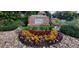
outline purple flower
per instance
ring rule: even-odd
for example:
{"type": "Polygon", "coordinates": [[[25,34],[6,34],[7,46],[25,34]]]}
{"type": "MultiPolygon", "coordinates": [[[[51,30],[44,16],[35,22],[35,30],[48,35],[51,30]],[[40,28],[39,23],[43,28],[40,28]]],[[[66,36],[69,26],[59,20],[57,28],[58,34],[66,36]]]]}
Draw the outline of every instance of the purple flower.
{"type": "Polygon", "coordinates": [[[40,44],[44,44],[45,43],[45,39],[44,38],[40,38],[40,44]]]}

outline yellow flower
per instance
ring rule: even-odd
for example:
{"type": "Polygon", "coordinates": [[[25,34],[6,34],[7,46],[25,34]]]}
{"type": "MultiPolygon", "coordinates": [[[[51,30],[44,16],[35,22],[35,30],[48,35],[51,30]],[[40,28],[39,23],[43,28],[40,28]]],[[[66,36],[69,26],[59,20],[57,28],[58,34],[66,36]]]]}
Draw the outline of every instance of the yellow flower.
{"type": "Polygon", "coordinates": [[[35,36],[33,33],[32,36],[35,36]]]}
{"type": "Polygon", "coordinates": [[[50,35],[50,39],[52,40],[56,38],[56,36],[54,35],[50,35]]]}
{"type": "Polygon", "coordinates": [[[46,36],[45,39],[45,40],[49,40],[46,36]]]}
{"type": "Polygon", "coordinates": [[[39,37],[39,38],[43,38],[41,34],[39,37]]]}
{"type": "Polygon", "coordinates": [[[44,35],[45,40],[49,40],[47,35],[44,35]]]}
{"type": "Polygon", "coordinates": [[[47,35],[42,36],[45,37],[47,37],[47,35]]]}
{"type": "Polygon", "coordinates": [[[39,40],[35,40],[35,41],[37,44],[39,40]]]}
{"type": "Polygon", "coordinates": [[[34,36],[34,39],[38,40],[39,38],[36,36],[34,36]]]}
{"type": "Polygon", "coordinates": [[[53,30],[53,32],[56,36],[58,33],[58,31],[57,30],[53,30]]]}
{"type": "Polygon", "coordinates": [[[26,39],[30,39],[30,37],[26,37],[26,39]]]}
{"type": "Polygon", "coordinates": [[[34,37],[31,37],[32,40],[34,40],[34,37]]]}

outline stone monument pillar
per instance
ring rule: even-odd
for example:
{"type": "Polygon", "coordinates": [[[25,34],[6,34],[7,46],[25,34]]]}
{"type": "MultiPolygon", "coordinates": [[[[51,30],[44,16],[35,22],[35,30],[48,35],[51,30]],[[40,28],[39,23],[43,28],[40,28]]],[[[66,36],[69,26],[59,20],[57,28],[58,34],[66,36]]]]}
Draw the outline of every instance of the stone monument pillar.
{"type": "Polygon", "coordinates": [[[38,15],[33,15],[29,16],[28,23],[29,26],[36,26],[45,25],[49,25],[49,17],[46,16],[46,13],[41,11],[41,12],[38,13],[38,15]]]}

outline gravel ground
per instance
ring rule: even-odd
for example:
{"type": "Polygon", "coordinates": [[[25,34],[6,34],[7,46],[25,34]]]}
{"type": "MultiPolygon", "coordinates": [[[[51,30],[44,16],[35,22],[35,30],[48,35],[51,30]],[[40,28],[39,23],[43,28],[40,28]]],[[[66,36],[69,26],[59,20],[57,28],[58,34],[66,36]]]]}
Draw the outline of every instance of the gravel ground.
{"type": "Polygon", "coordinates": [[[3,48],[23,48],[23,44],[21,44],[21,43],[18,39],[18,37],[17,30],[12,31],[2,32],[0,32],[0,47],[3,48]]]}
{"type": "MultiPolygon", "coordinates": [[[[4,32],[0,32],[0,48],[30,48],[32,47],[28,47],[22,44],[18,39],[18,32],[17,34],[18,29],[16,29],[16,30],[4,32]]],[[[63,34],[63,38],[61,42],[57,44],[50,46],[50,48],[79,48],[79,39],[74,38],[63,34]]],[[[44,46],[43,48],[45,48],[44,46]]]]}
{"type": "Polygon", "coordinates": [[[61,42],[57,44],[53,45],[53,47],[60,48],[79,48],[79,38],[76,38],[68,36],[63,34],[63,38],[61,42]]]}

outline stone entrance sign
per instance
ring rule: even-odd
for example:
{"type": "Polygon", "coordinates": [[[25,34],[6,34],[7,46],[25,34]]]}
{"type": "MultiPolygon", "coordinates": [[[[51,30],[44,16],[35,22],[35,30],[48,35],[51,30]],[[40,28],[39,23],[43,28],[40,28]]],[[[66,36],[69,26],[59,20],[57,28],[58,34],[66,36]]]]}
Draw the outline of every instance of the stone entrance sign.
{"type": "Polygon", "coordinates": [[[49,18],[47,16],[43,15],[33,15],[29,17],[28,21],[28,25],[32,26],[36,26],[39,25],[37,26],[42,25],[49,25],[49,18]]]}

